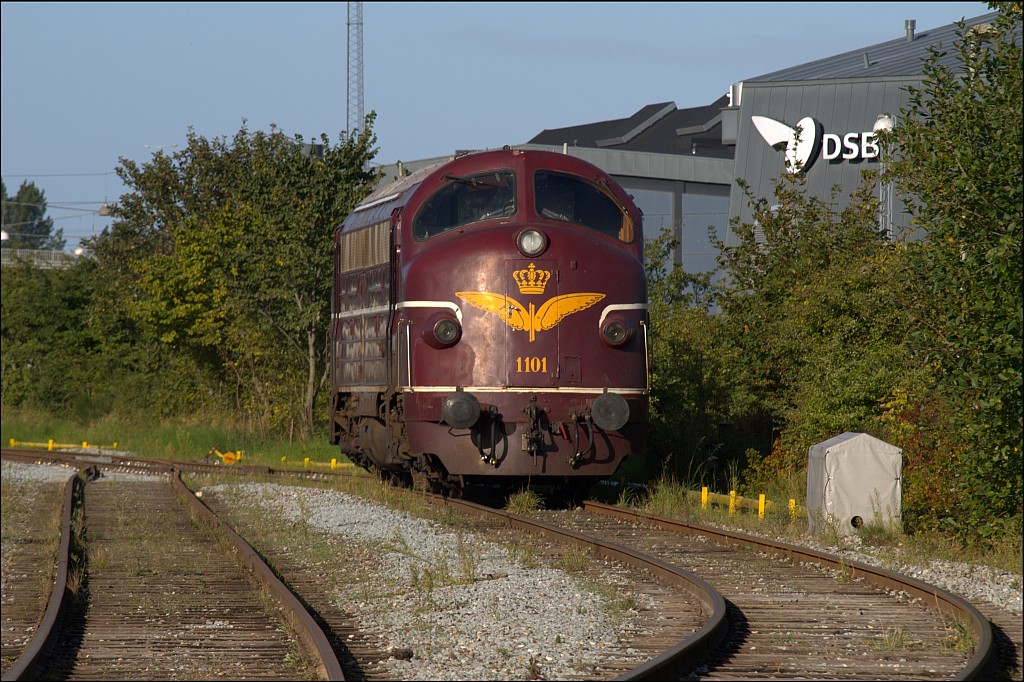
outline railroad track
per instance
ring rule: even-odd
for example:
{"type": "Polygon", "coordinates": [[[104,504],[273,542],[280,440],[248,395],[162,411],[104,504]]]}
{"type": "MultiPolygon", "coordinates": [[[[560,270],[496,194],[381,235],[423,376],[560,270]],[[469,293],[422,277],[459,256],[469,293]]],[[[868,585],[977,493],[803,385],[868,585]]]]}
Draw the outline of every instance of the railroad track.
{"type": "MultiPolygon", "coordinates": [[[[670,566],[659,565],[635,557],[626,561],[638,561],[659,576],[657,580],[634,575],[629,579],[633,585],[641,585],[659,601],[661,614],[670,613],[665,622],[658,624],[656,638],[647,637],[650,631],[638,633],[634,663],[625,663],[612,654],[592,663],[581,679],[605,679],[621,675],[634,679],[661,678],[667,664],[679,659],[674,650],[682,638],[702,645],[715,630],[715,623],[724,613],[724,604],[719,596],[700,581],[670,566]],[[680,590],[665,587],[673,584],[684,588],[680,590]]],[[[308,568],[292,563],[287,550],[278,547],[265,547],[260,550],[269,558],[286,582],[303,595],[303,600],[329,633],[336,650],[345,650],[357,678],[380,679],[386,677],[386,672],[378,665],[382,657],[369,638],[361,635],[351,624],[351,614],[343,613],[335,606],[325,584],[309,574],[308,568]]],[[[632,553],[605,547],[605,557],[616,558],[632,553]]],[[[593,570],[606,576],[610,570],[623,571],[622,567],[614,569],[606,562],[593,570]]],[[[229,515],[217,502],[211,501],[211,507],[229,515]]],[[[569,543],[578,539],[571,534],[556,534],[567,536],[569,543]]],[[[117,523],[120,528],[127,520],[122,514],[117,523]]],[[[136,463],[132,469],[137,472],[143,465],[136,463]]],[[[690,646],[690,652],[699,651],[700,647],[690,646]]],[[[443,503],[444,499],[435,497],[433,501],[443,503]]],[[[499,522],[503,517],[501,512],[496,512],[499,522]]]]}
{"type": "MultiPolygon", "coordinates": [[[[2,679],[212,679],[218,677],[260,679],[344,679],[341,668],[323,634],[300,603],[244,543],[196,500],[176,475],[153,476],[107,469],[84,487],[81,518],[87,559],[79,584],[62,587],[68,576],[60,571],[46,613],[32,639],[4,674],[2,679]]],[[[66,506],[63,534],[71,539],[71,514],[66,506]]]]}
{"type": "MultiPolygon", "coordinates": [[[[882,679],[905,680],[948,679],[990,679],[993,650],[992,630],[987,619],[970,604],[946,592],[913,579],[802,548],[782,545],[731,532],[657,517],[589,501],[584,512],[536,512],[529,521],[506,515],[511,524],[533,523],[578,533],[581,542],[605,543],[643,553],[702,579],[722,594],[727,608],[719,630],[707,638],[717,642],[711,651],[688,652],[689,644],[681,641],[675,651],[686,658],[665,663],[662,671],[689,679],[882,679]]],[[[445,502],[484,515],[463,501],[445,502]]],[[[637,679],[628,673],[621,679],[637,679]]]]}
{"type": "MultiPolygon", "coordinates": [[[[585,656],[572,664],[575,673],[559,674],[558,679],[611,679],[620,676],[662,679],[663,661],[675,657],[663,655],[689,636],[700,642],[706,635],[707,623],[717,613],[724,613],[724,604],[718,595],[698,580],[671,567],[647,563],[643,557],[620,560],[625,553],[610,547],[602,547],[601,556],[585,558],[572,572],[597,584],[628,584],[631,599],[647,604],[657,604],[642,611],[647,623],[620,631],[620,645],[601,650],[592,658],[585,656]]],[[[275,537],[272,529],[266,539],[252,540],[293,588],[312,573],[314,580],[309,591],[301,590],[308,603],[323,615],[337,610],[338,594],[335,588],[342,582],[358,584],[367,577],[348,573],[337,575],[329,565],[316,566],[316,559],[307,558],[296,566],[292,556],[301,554],[305,531],[292,528],[285,538],[275,537]]],[[[538,543],[534,527],[529,538],[518,535],[511,539],[504,512],[474,507],[485,514],[485,520],[470,519],[457,524],[459,529],[492,542],[508,539],[513,546],[531,545],[530,562],[557,566],[568,545],[579,540],[588,545],[587,539],[553,530],[555,543],[538,543]]],[[[403,673],[430,680],[414,668],[397,667],[381,659],[372,642],[379,638],[374,632],[359,632],[344,615],[340,621],[356,645],[351,648],[357,673],[367,679],[405,679],[403,673]],[[367,641],[373,658],[365,658],[367,641]]],[[[267,516],[279,517],[276,506],[255,506],[215,486],[203,489],[204,497],[218,500],[209,503],[237,523],[241,533],[258,537],[264,536],[267,516]]],[[[416,620],[425,629],[445,615],[426,609],[416,620]]],[[[471,582],[501,580],[509,576],[480,573],[471,582]]],[[[375,590],[384,587],[385,577],[378,574],[368,577],[375,590]]],[[[447,506],[443,498],[426,495],[422,500],[442,508],[447,506]]],[[[360,588],[346,590],[350,599],[365,601],[360,588]]],[[[315,497],[301,497],[300,507],[314,509],[315,497]]],[[[451,668],[452,679],[476,679],[462,676],[460,668],[451,668]]],[[[508,641],[491,641],[489,647],[513,646],[508,641]]],[[[345,553],[352,558],[359,548],[345,545],[345,553]]],[[[291,498],[295,495],[278,490],[273,496],[291,498]]],[[[388,581],[385,591],[404,590],[388,581]]],[[[365,557],[367,566],[377,566],[374,556],[365,557]]],[[[257,498],[272,494],[265,490],[251,494],[257,498]]],[[[411,491],[399,491],[400,495],[416,496],[411,491]]],[[[562,631],[562,636],[573,637],[571,631],[562,631]]],[[[396,640],[393,635],[380,638],[396,640]]]]}
{"type": "Polygon", "coordinates": [[[688,674],[699,679],[749,679],[780,678],[917,680],[986,677],[993,643],[988,621],[968,603],[941,590],[900,575],[806,550],[677,520],[660,518],[588,501],[585,512],[547,512],[536,515],[549,522],[646,551],[704,578],[722,593],[728,604],[728,635],[707,660],[688,674]]]}
{"type": "MultiPolygon", "coordinates": [[[[216,496],[203,497],[208,507],[257,547],[260,555],[288,587],[300,597],[314,619],[323,629],[342,666],[346,680],[390,680],[384,663],[391,655],[379,646],[373,634],[358,628],[356,615],[343,608],[333,591],[331,581],[305,558],[295,543],[259,542],[260,533],[245,517],[216,496]]],[[[358,560],[351,549],[346,549],[341,553],[350,561],[358,560]]]]}
{"type": "MultiPolygon", "coordinates": [[[[648,641],[648,664],[627,670],[610,667],[592,670],[592,678],[659,679],[671,675],[713,679],[764,676],[857,679],[908,679],[985,678],[987,662],[992,656],[992,632],[985,617],[958,598],[901,576],[879,578],[876,570],[798,548],[760,545],[752,539],[694,525],[684,532],[692,538],[683,540],[681,523],[641,516],[637,512],[588,503],[588,514],[547,513],[528,519],[458,501],[434,498],[434,504],[452,506],[489,519],[487,525],[513,526],[594,549],[597,556],[632,566],[634,578],[642,573],[658,577],[650,593],[664,591],[663,569],[679,574],[672,608],[688,615],[652,640],[653,629],[635,634],[638,642],[648,641]],[[951,632],[974,643],[974,652],[957,652],[951,632]],[[645,568],[640,568],[622,553],[651,554],[645,568]],[[719,607],[709,581],[726,596],[719,607]],[[788,563],[767,557],[771,554],[789,556],[788,563]],[[879,583],[882,587],[865,584],[865,579],[879,583]],[[829,564],[836,572],[823,571],[829,564]]],[[[370,643],[361,646],[358,631],[351,626],[351,614],[330,612],[327,599],[302,579],[302,566],[289,566],[287,555],[265,550],[283,577],[292,576],[297,590],[333,637],[334,648],[343,659],[348,644],[357,676],[378,680],[380,656],[370,643]]],[[[1015,635],[1011,623],[996,629],[1019,657],[1019,632],[1015,635]]]]}

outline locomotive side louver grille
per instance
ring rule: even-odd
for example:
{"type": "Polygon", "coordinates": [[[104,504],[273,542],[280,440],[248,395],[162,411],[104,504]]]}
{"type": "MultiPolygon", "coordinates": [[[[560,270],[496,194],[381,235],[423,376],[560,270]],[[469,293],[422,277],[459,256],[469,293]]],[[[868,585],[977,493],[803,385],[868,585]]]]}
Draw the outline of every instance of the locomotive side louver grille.
{"type": "Polygon", "coordinates": [[[340,240],[340,267],[343,272],[362,269],[386,263],[388,259],[389,235],[389,221],[383,221],[354,232],[342,234],[340,240]]]}

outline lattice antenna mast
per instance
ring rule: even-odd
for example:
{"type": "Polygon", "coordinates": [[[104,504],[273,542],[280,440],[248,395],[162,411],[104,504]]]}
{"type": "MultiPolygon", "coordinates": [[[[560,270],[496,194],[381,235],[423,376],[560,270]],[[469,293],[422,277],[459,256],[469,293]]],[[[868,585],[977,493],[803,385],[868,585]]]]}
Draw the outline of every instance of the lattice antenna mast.
{"type": "Polygon", "coordinates": [[[363,2],[347,2],[347,109],[346,132],[354,136],[358,135],[363,131],[364,119],[363,62],[363,2]]]}

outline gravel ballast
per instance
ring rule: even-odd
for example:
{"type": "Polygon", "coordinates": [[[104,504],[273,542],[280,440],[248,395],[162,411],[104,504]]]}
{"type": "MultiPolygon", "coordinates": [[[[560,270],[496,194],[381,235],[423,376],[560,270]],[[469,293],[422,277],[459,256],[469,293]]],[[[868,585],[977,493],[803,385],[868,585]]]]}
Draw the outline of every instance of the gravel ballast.
{"type": "Polygon", "coordinates": [[[585,588],[572,574],[554,568],[522,565],[505,546],[469,533],[453,532],[439,524],[383,507],[346,493],[273,484],[246,484],[205,488],[203,494],[216,494],[232,505],[252,504],[288,522],[302,521],[319,530],[376,548],[381,584],[391,588],[365,601],[348,602],[343,606],[358,615],[360,629],[382,634],[381,648],[394,652],[388,668],[397,679],[422,680],[512,679],[576,677],[592,663],[613,658],[641,663],[643,656],[620,645],[619,635],[637,614],[626,610],[611,618],[608,598],[585,588]]]}

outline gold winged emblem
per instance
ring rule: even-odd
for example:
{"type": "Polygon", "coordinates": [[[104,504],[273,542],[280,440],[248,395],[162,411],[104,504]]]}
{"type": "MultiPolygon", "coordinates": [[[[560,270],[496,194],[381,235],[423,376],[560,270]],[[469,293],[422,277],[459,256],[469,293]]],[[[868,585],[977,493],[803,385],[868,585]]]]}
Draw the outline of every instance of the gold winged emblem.
{"type": "Polygon", "coordinates": [[[533,302],[527,307],[512,298],[498,293],[479,291],[455,292],[456,296],[462,300],[501,319],[514,330],[527,330],[530,335],[529,341],[533,343],[536,332],[552,329],[567,316],[590,307],[606,296],[600,293],[571,293],[554,297],[545,302],[536,311],[533,302]]]}

